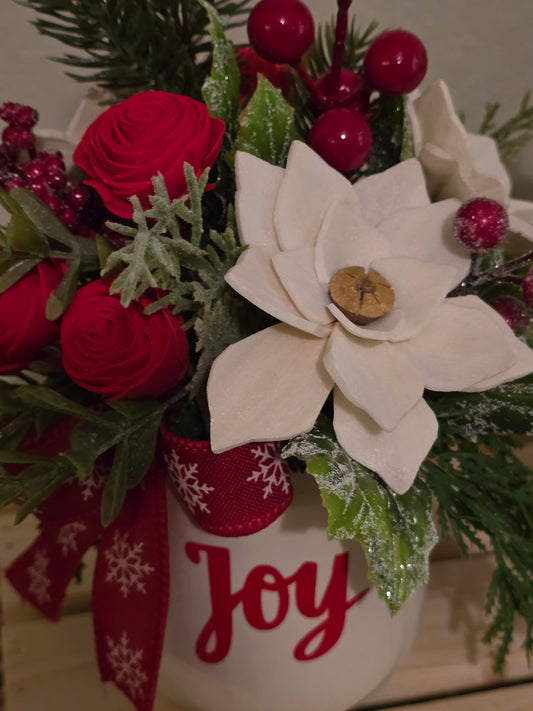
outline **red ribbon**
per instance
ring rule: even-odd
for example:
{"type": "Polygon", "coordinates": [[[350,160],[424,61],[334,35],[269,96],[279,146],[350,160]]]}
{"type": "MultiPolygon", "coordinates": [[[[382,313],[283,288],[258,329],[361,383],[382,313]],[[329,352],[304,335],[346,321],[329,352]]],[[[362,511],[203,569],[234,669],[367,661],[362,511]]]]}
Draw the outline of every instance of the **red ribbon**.
{"type": "MultiPolygon", "coordinates": [[[[100,522],[101,497],[107,469],[100,461],[90,479],[81,483],[75,476],[41,506],[37,513],[42,525],[37,539],[6,571],[7,577],[21,596],[52,620],[58,620],[67,586],[79,567],[86,550],[98,542],[98,550],[92,592],[92,604],[97,657],[102,680],[111,681],[130,699],[139,711],[151,711],[154,702],[168,609],[169,591],[169,553],[164,468],[156,462],[139,487],[128,492],[122,511],[110,527],[104,528],[100,522]]],[[[209,532],[224,536],[248,535],[265,528],[287,508],[293,497],[287,466],[279,456],[279,446],[268,443],[252,443],[215,456],[208,443],[182,439],[162,429],[161,448],[169,479],[199,525],[209,532]]],[[[66,420],[46,434],[46,439],[26,440],[24,448],[37,454],[54,455],[68,448],[72,421],[66,420]]]]}
{"type": "MultiPolygon", "coordinates": [[[[100,522],[100,507],[106,468],[98,464],[91,478],[83,483],[74,477],[39,508],[38,515],[42,526],[36,541],[6,570],[6,575],[19,594],[50,619],[57,620],[67,587],[80,565],[85,552],[94,544],[99,543],[92,592],[92,603],[97,657],[102,679],[112,681],[131,700],[138,711],[151,711],[154,702],[168,608],[169,588],[168,538],[164,472],[160,466],[153,466],[140,487],[129,492],[122,511],[111,526],[104,529],[100,522]]],[[[50,455],[67,449],[71,423],[66,421],[47,434],[47,439],[24,444],[35,453],[50,455]]]]}

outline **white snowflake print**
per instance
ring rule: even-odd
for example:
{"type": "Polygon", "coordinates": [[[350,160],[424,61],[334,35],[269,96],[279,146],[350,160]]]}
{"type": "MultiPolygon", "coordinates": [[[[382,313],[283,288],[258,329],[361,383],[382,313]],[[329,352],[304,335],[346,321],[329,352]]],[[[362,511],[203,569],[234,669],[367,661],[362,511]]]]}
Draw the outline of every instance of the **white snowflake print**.
{"type": "Polygon", "coordinates": [[[204,499],[208,494],[214,491],[214,487],[200,483],[197,477],[198,473],[198,464],[194,463],[187,465],[180,462],[179,455],[173,450],[170,456],[166,455],[165,458],[169,471],[170,476],[177,488],[178,492],[193,515],[196,508],[207,514],[211,513],[204,499]]]}
{"type": "Polygon", "coordinates": [[[281,457],[277,446],[271,443],[265,443],[252,450],[254,457],[259,460],[259,469],[251,474],[246,481],[255,482],[261,481],[264,483],[263,490],[263,498],[266,498],[272,494],[274,487],[279,487],[283,493],[289,493],[290,489],[290,480],[286,470],[284,461],[281,457]]]}
{"type": "Polygon", "coordinates": [[[128,638],[126,633],[123,633],[119,641],[116,645],[111,638],[107,636],[107,660],[111,667],[114,673],[116,682],[124,685],[131,697],[135,698],[142,697],[144,692],[142,688],[145,684],[148,678],[143,669],[142,663],[143,649],[134,650],[130,647],[128,638]]]}
{"type": "Polygon", "coordinates": [[[58,532],[57,543],[61,547],[63,556],[67,558],[70,552],[75,552],[78,550],[77,535],[87,529],[86,524],[80,521],[74,521],[63,525],[58,532]]]}
{"type": "Polygon", "coordinates": [[[43,604],[52,600],[48,592],[51,582],[47,572],[50,561],[46,549],[38,549],[35,553],[32,563],[28,566],[27,571],[30,581],[28,588],[28,593],[34,597],[39,604],[43,604]]]}
{"type": "Polygon", "coordinates": [[[95,492],[100,490],[105,483],[107,471],[99,462],[97,462],[90,477],[84,480],[80,480],[76,475],[70,478],[67,483],[72,484],[78,484],[81,490],[80,492],[84,501],[86,501],[93,497],[95,492]]]}
{"type": "Polygon", "coordinates": [[[146,593],[144,578],[154,572],[154,568],[145,562],[141,556],[144,546],[143,542],[132,544],[128,543],[128,533],[121,534],[116,530],[113,540],[113,545],[104,553],[107,564],[106,582],[117,582],[125,599],[133,589],[142,594],[146,593]]]}

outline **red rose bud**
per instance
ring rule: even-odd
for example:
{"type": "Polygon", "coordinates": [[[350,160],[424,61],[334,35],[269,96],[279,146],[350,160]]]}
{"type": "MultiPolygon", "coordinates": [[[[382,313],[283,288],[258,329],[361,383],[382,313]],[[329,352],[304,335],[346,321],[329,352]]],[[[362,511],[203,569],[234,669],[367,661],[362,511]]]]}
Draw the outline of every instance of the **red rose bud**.
{"type": "Polygon", "coordinates": [[[132,215],[132,206],[128,198],[137,194],[144,209],[150,208],[149,196],[153,194],[152,177],[160,172],[164,178],[171,199],[182,197],[187,191],[183,163],[191,163],[197,177],[214,163],[220,149],[225,128],[223,121],[211,117],[205,104],[188,97],[160,91],[150,91],[137,94],[109,108],[90,125],[73,155],[74,163],[85,171],[89,177],[85,182],[98,192],[108,210],[119,217],[130,219],[132,215]]]}
{"type": "Polygon", "coordinates": [[[120,295],[109,295],[109,284],[101,279],[80,288],[62,321],[60,338],[63,355],[63,366],[72,380],[85,389],[99,393],[112,400],[156,398],[178,384],[183,378],[188,366],[188,340],[182,328],[183,320],[165,308],[147,316],[144,311],[154,300],[144,295],[125,309],[120,305],[120,295]]]}
{"type": "Polygon", "coordinates": [[[29,362],[38,356],[41,350],[55,339],[59,331],[57,323],[46,320],[45,314],[46,304],[50,295],[57,287],[63,278],[66,268],[63,261],[42,262],[0,295],[0,374],[14,373],[28,366],[29,362]]]}

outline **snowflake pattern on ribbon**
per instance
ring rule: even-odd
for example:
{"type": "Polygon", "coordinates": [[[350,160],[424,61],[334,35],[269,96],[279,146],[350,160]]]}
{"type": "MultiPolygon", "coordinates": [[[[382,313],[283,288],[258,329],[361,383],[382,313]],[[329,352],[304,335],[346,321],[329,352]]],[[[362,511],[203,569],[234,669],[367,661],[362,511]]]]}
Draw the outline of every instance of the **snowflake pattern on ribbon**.
{"type": "Polygon", "coordinates": [[[67,482],[69,484],[73,484],[78,486],[80,490],[80,494],[84,502],[86,502],[94,496],[96,492],[102,488],[106,480],[108,470],[99,462],[97,462],[90,477],[81,480],[76,476],[71,477],[67,482]]]}
{"type": "Polygon", "coordinates": [[[172,480],[176,486],[179,494],[193,515],[196,508],[207,514],[211,513],[204,498],[216,489],[205,483],[201,484],[198,478],[198,463],[185,464],[181,462],[178,453],[174,451],[164,457],[167,464],[169,473],[172,480]]]}
{"type": "Polygon", "coordinates": [[[35,553],[32,563],[28,566],[27,571],[30,581],[28,588],[28,592],[40,605],[52,601],[48,591],[51,585],[51,581],[48,575],[48,568],[50,561],[46,549],[38,549],[35,553]]]}
{"type": "Polygon", "coordinates": [[[107,645],[108,649],[106,657],[114,673],[114,678],[117,683],[124,685],[129,695],[135,699],[143,696],[145,692],[143,688],[148,679],[142,664],[143,650],[139,649],[135,650],[130,647],[129,641],[126,633],[123,633],[118,643],[115,643],[109,636],[107,639],[107,645]]]}
{"type": "Polygon", "coordinates": [[[72,521],[62,526],[58,533],[57,540],[57,544],[61,547],[63,556],[66,557],[72,552],[76,552],[78,548],[77,538],[78,534],[87,530],[86,524],[80,521],[72,521]]]}
{"type": "Polygon", "coordinates": [[[274,487],[280,488],[283,493],[290,493],[290,479],[286,470],[286,464],[280,455],[279,447],[271,442],[259,445],[251,451],[258,461],[259,469],[253,472],[247,481],[256,483],[260,481],[264,483],[263,490],[263,499],[268,498],[273,492],[274,487]]]}
{"type": "Polygon", "coordinates": [[[124,598],[128,597],[129,593],[134,590],[142,594],[146,593],[144,578],[154,572],[154,568],[143,560],[142,555],[144,542],[134,543],[128,543],[128,533],[121,534],[116,530],[113,539],[113,545],[105,551],[105,557],[107,564],[106,582],[117,583],[124,598]]]}

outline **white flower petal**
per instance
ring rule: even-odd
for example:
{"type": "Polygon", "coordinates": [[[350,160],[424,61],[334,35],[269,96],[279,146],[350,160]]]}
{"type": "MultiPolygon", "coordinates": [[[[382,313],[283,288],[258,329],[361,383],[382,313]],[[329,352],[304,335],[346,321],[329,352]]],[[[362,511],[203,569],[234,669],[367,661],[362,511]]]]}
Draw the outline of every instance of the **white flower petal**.
{"type": "Polygon", "coordinates": [[[349,320],[337,306],[330,304],[328,308],[339,323],[350,333],[361,338],[382,341],[392,339],[397,333],[401,332],[404,320],[403,314],[400,309],[395,309],[388,314],[367,325],[358,325],[349,320]]]}
{"type": "Polygon", "coordinates": [[[281,168],[270,164],[248,153],[238,151],[235,157],[235,170],[237,189],[235,200],[236,214],[239,236],[242,244],[278,248],[273,222],[273,217],[275,202],[285,171],[281,168]]]}
{"type": "MultiPolygon", "coordinates": [[[[533,372],[533,350],[525,343],[519,339],[508,325],[503,318],[499,317],[495,322],[500,329],[502,338],[512,351],[516,360],[513,365],[491,377],[486,378],[464,389],[468,392],[478,392],[496,387],[501,384],[521,378],[533,372]]],[[[483,303],[484,307],[493,311],[490,306],[483,303]]],[[[493,312],[498,316],[497,312],[493,312]]]]}
{"type": "Polygon", "coordinates": [[[453,286],[456,272],[455,268],[450,266],[435,264],[407,257],[393,257],[374,261],[371,266],[388,280],[392,287],[395,295],[394,309],[398,309],[403,313],[404,319],[402,327],[391,336],[391,341],[399,341],[414,337],[423,330],[430,321],[436,308],[442,302],[453,286]]]}
{"type": "Polygon", "coordinates": [[[431,85],[413,103],[418,121],[422,144],[430,143],[440,148],[451,157],[457,159],[468,159],[469,153],[469,140],[464,126],[456,114],[448,88],[442,80],[438,80],[431,85]]]}
{"type": "Polygon", "coordinates": [[[253,441],[278,441],[292,437],[312,427],[333,385],[322,363],[326,341],[302,333],[288,326],[281,324],[259,332],[228,347],[215,361],[211,369],[207,390],[211,419],[211,440],[213,451],[218,452],[253,441]]]}
{"type": "Polygon", "coordinates": [[[314,264],[314,249],[310,246],[304,246],[299,248],[277,253],[272,259],[272,263],[283,286],[301,313],[309,320],[318,323],[327,324],[334,320],[327,308],[330,302],[328,287],[319,283],[316,274],[314,264]]]}
{"type": "Polygon", "coordinates": [[[519,234],[520,235],[529,241],[533,241],[533,221],[528,221],[519,217],[515,214],[509,212],[509,228],[510,232],[519,234]]]}
{"type": "Polygon", "coordinates": [[[309,321],[298,310],[283,287],[276,272],[273,267],[269,250],[259,247],[249,247],[239,258],[235,266],[226,272],[225,279],[232,288],[252,303],[281,321],[312,334],[322,337],[328,336],[330,327],[309,321]]]}
{"type": "Polygon", "coordinates": [[[324,216],[330,204],[335,200],[344,198],[349,199],[353,197],[351,183],[326,163],[307,145],[299,141],[294,141],[290,148],[285,175],[280,188],[274,214],[274,224],[281,249],[293,249],[306,244],[314,244],[324,216]]]}
{"type": "Polygon", "coordinates": [[[319,281],[327,285],[338,270],[350,266],[359,266],[367,268],[374,259],[391,255],[391,251],[385,239],[377,230],[362,219],[359,214],[356,197],[340,202],[334,202],[327,211],[315,245],[315,268],[319,281]]]}
{"type": "Polygon", "coordinates": [[[426,207],[416,208],[411,208],[397,212],[379,224],[378,229],[386,238],[391,246],[392,256],[411,257],[432,263],[452,266],[456,268],[456,277],[453,284],[459,284],[466,276],[470,270],[471,260],[470,253],[455,237],[453,231],[453,221],[457,210],[460,206],[460,201],[453,199],[449,199],[426,207]]]}
{"type": "Polygon", "coordinates": [[[436,311],[430,324],[415,338],[395,344],[419,371],[425,382],[427,388],[438,391],[462,391],[476,383],[502,372],[514,365],[516,357],[512,349],[502,335],[501,325],[498,323],[499,315],[476,296],[465,296],[445,300],[436,311]]]}
{"type": "Polygon", "coordinates": [[[334,428],[339,442],[351,457],[374,471],[398,494],[405,493],[412,484],[421,465],[438,434],[438,422],[436,416],[426,402],[422,399],[408,412],[392,432],[381,429],[366,413],[352,405],[339,390],[335,388],[334,428]]]}
{"type": "Polygon", "coordinates": [[[395,346],[385,341],[371,341],[353,337],[337,324],[330,337],[324,358],[324,364],[328,372],[344,395],[352,404],[368,413],[380,427],[390,431],[394,429],[402,418],[418,401],[423,395],[424,383],[413,367],[397,350],[395,346]]]}
{"type": "Polygon", "coordinates": [[[533,223],[533,202],[521,200],[512,199],[509,204],[509,210],[512,214],[521,219],[529,223],[533,223]]]}
{"type": "Polygon", "coordinates": [[[358,197],[360,203],[363,218],[372,225],[376,225],[395,211],[410,207],[422,207],[430,204],[423,172],[419,161],[415,159],[409,159],[398,164],[383,172],[358,180],[353,187],[355,193],[358,197]]]}
{"type": "Polygon", "coordinates": [[[508,202],[511,189],[511,182],[508,174],[500,158],[496,142],[488,136],[480,135],[468,134],[469,147],[473,162],[474,171],[476,176],[475,181],[477,182],[480,176],[490,179],[494,183],[487,189],[493,194],[488,194],[484,192],[478,191],[477,194],[494,199],[506,206],[508,202]]]}

